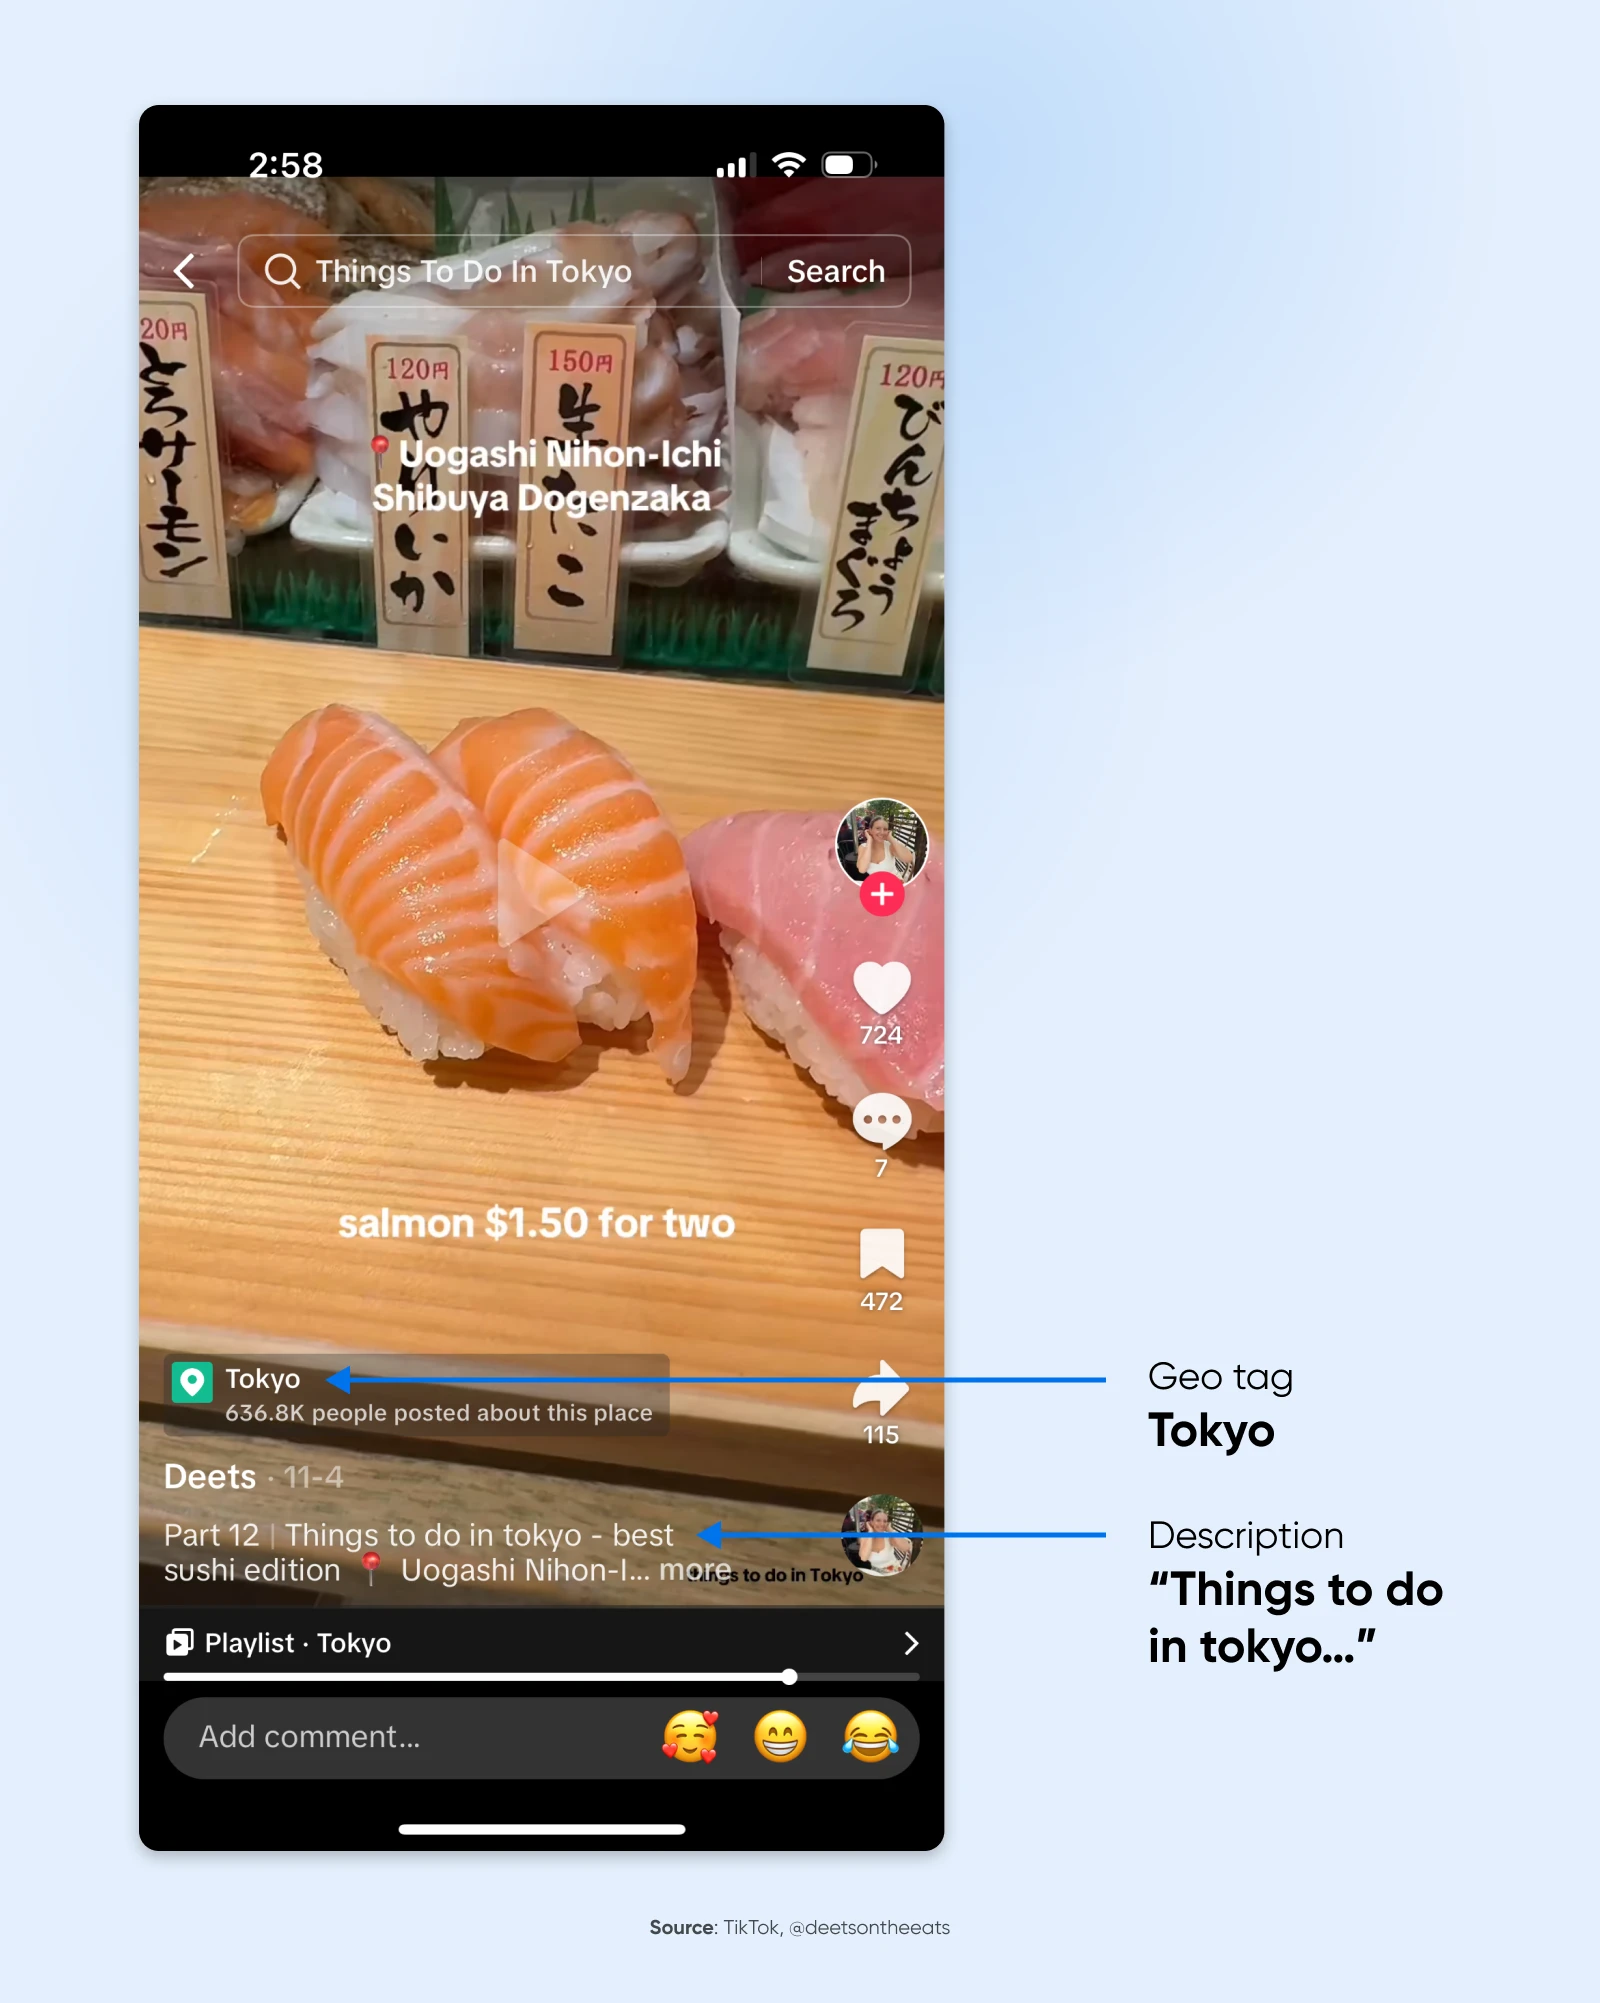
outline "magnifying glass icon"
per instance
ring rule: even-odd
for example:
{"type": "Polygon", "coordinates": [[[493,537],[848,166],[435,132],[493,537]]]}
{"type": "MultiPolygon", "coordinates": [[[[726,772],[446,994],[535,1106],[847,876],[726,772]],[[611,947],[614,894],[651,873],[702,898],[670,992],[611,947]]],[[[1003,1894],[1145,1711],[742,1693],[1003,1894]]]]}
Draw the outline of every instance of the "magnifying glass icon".
{"type": "Polygon", "coordinates": [[[275,253],[266,258],[263,268],[264,277],[272,284],[300,289],[296,263],[293,257],[286,253],[275,253]],[[273,268],[278,265],[287,266],[287,275],[281,275],[273,268]]]}

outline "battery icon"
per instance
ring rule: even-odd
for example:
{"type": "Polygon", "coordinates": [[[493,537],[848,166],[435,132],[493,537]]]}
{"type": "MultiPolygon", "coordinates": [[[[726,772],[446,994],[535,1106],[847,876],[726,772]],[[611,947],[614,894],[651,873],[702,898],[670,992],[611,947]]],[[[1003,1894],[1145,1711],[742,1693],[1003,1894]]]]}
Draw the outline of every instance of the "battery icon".
{"type": "Polygon", "coordinates": [[[821,161],[823,175],[831,177],[856,177],[872,175],[875,163],[872,155],[864,152],[832,151],[824,154],[821,161]]]}

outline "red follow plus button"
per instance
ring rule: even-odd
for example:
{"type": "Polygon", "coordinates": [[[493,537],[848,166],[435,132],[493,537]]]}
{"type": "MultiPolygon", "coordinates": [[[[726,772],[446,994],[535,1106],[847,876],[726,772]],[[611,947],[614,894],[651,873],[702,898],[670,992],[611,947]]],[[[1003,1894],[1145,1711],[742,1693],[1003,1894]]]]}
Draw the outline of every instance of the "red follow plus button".
{"type": "Polygon", "coordinates": [[[889,871],[874,871],[860,887],[860,901],[867,911],[880,915],[889,915],[901,909],[905,896],[905,885],[898,875],[889,871]]]}

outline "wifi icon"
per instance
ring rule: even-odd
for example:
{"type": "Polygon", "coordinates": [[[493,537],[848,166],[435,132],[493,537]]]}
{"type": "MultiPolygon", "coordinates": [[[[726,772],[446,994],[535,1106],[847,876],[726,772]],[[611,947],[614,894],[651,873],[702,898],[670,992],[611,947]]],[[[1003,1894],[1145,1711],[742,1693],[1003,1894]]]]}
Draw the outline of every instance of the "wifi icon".
{"type": "Polygon", "coordinates": [[[786,178],[792,178],[805,163],[805,156],[798,152],[791,150],[772,155],[774,164],[786,178]]]}

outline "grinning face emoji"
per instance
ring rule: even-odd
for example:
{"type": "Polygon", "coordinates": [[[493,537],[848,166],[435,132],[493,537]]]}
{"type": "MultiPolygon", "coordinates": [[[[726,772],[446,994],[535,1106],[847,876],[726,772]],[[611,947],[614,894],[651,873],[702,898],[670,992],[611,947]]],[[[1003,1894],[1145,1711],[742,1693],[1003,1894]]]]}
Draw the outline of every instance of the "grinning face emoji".
{"type": "Polygon", "coordinates": [[[765,1760],[792,1765],[807,1744],[807,1734],[803,1721],[794,1713],[784,1710],[777,1710],[764,1715],[755,1726],[754,1739],[757,1751],[765,1760]]]}
{"type": "Polygon", "coordinates": [[[716,1722],[719,1715],[716,1711],[685,1710],[673,1715],[666,1727],[662,1751],[667,1757],[682,1763],[712,1763],[716,1758],[716,1722]]]}
{"type": "Polygon", "coordinates": [[[847,1725],[843,1751],[866,1763],[881,1763],[899,1751],[895,1727],[887,1714],[874,1710],[868,1710],[856,1714],[847,1725]]]}

